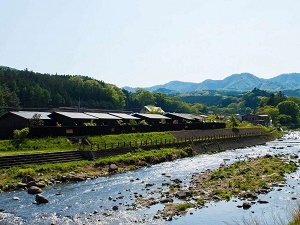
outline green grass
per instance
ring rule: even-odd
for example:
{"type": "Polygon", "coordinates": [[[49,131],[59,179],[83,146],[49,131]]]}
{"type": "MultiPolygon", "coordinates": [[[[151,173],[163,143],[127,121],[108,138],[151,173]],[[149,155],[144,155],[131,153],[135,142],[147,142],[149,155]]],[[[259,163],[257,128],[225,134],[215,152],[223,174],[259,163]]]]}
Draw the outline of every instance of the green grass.
{"type": "Polygon", "coordinates": [[[186,211],[188,209],[193,207],[193,204],[191,203],[185,202],[187,203],[181,203],[176,205],[176,209],[179,211],[186,211]]]}
{"type": "MultiPolygon", "coordinates": [[[[20,145],[19,149],[16,149],[13,143],[16,140],[0,140],[0,157],[3,156],[13,155],[28,154],[40,153],[53,152],[65,151],[76,150],[79,148],[77,144],[73,144],[65,137],[60,137],[52,138],[47,138],[25,139],[20,145]]],[[[174,139],[174,136],[169,132],[153,132],[149,133],[142,133],[122,134],[114,135],[92,136],[87,138],[93,145],[106,143],[108,147],[113,143],[115,147],[118,142],[122,144],[122,143],[126,142],[127,143],[131,142],[133,143],[137,142],[140,144],[141,140],[144,144],[147,140],[148,145],[151,141],[160,140],[167,140],[174,139]]]]}
{"type": "Polygon", "coordinates": [[[18,150],[14,147],[13,142],[15,140],[0,140],[0,156],[14,155],[39,153],[50,152],[67,151],[74,150],[78,149],[78,145],[75,145],[71,143],[70,142],[67,138],[62,137],[59,137],[55,138],[49,138],[29,139],[25,139],[21,144],[19,149],[18,150]]]}
{"type": "Polygon", "coordinates": [[[169,132],[151,132],[149,133],[134,133],[126,134],[110,135],[96,136],[92,136],[88,137],[88,140],[93,144],[98,144],[103,145],[105,142],[108,147],[113,143],[115,146],[118,142],[121,144],[125,143],[127,144],[131,142],[133,144],[137,142],[139,145],[141,142],[141,140],[144,144],[147,140],[148,145],[152,141],[154,144],[155,140],[161,141],[160,140],[164,141],[165,139],[167,140],[174,139],[174,136],[169,132]]]}

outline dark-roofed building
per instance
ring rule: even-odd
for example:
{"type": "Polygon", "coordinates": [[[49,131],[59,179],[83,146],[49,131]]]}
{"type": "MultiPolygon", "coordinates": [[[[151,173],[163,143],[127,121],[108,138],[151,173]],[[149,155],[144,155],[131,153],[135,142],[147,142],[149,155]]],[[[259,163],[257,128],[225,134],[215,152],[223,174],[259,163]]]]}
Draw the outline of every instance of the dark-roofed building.
{"type": "Polygon", "coordinates": [[[176,120],[178,123],[193,122],[193,123],[195,122],[199,122],[204,120],[206,119],[202,116],[198,116],[190,114],[184,113],[168,113],[164,114],[164,115],[172,119],[172,123],[173,121],[175,124],[176,120]]]}
{"type": "Polygon", "coordinates": [[[157,114],[148,114],[138,113],[134,113],[133,116],[136,117],[140,118],[141,120],[145,120],[149,125],[152,124],[157,124],[161,122],[163,120],[167,121],[171,119],[170,118],[163,115],[157,114]]]}
{"type": "Polygon", "coordinates": [[[257,124],[268,125],[270,122],[269,116],[267,115],[261,115],[251,114],[247,114],[249,115],[245,115],[241,116],[242,121],[246,121],[251,123],[253,124],[257,124]]]}
{"type": "Polygon", "coordinates": [[[84,123],[92,121],[97,122],[95,121],[99,118],[84,113],[78,112],[54,112],[49,115],[50,119],[51,118],[56,122],[57,122],[63,126],[83,126],[84,124],[84,123]]]}
{"type": "Polygon", "coordinates": [[[49,126],[54,124],[49,116],[52,113],[48,112],[26,111],[10,111],[0,117],[0,126],[1,128],[20,129],[27,127],[29,127],[29,121],[36,115],[38,115],[40,119],[44,122],[44,126],[49,126]]]}
{"type": "Polygon", "coordinates": [[[113,115],[111,115],[107,113],[90,112],[83,112],[86,114],[94,117],[98,119],[93,122],[96,122],[97,125],[113,125],[117,124],[117,121],[121,119],[120,118],[113,115]]]}

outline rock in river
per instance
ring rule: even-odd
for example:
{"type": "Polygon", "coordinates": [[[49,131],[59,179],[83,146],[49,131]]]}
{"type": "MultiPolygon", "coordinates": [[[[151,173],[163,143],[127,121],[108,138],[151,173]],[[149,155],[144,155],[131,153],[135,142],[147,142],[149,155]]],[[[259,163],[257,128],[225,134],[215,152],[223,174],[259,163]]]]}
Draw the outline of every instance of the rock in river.
{"type": "Polygon", "coordinates": [[[49,202],[47,198],[42,195],[38,194],[37,194],[35,199],[38,205],[39,204],[48,203],[49,202]]]}
{"type": "Polygon", "coordinates": [[[27,189],[28,194],[37,194],[42,193],[42,189],[38,188],[40,187],[34,186],[32,186],[27,189]]]}

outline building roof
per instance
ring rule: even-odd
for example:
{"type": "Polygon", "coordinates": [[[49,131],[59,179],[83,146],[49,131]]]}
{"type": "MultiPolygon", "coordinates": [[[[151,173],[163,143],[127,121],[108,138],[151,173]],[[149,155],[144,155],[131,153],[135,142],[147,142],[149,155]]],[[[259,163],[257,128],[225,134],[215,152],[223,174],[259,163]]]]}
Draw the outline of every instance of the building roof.
{"type": "Polygon", "coordinates": [[[22,117],[26,119],[32,119],[34,115],[38,114],[40,115],[40,119],[45,120],[50,120],[50,117],[47,117],[52,113],[48,112],[44,112],[28,111],[10,111],[9,113],[22,117]]]}
{"type": "Polygon", "coordinates": [[[150,112],[155,112],[164,113],[164,112],[161,107],[151,106],[153,105],[148,105],[143,107],[145,108],[150,112]]]}
{"type": "Polygon", "coordinates": [[[78,112],[54,112],[55,114],[59,114],[69,118],[76,119],[83,119],[92,120],[97,119],[96,117],[82,113],[78,112]]]}
{"type": "Polygon", "coordinates": [[[171,115],[182,118],[182,119],[191,120],[199,120],[204,118],[202,116],[198,116],[190,114],[184,113],[167,113],[165,114],[166,116],[171,115]]]}
{"type": "Polygon", "coordinates": [[[158,114],[146,114],[140,113],[136,113],[132,115],[135,116],[139,116],[144,117],[150,119],[169,119],[171,118],[158,114]]]}
{"type": "Polygon", "coordinates": [[[129,115],[125,113],[108,113],[111,115],[118,117],[122,119],[128,119],[139,120],[140,118],[135,117],[131,115],[129,115]]]}
{"type": "Polygon", "coordinates": [[[111,115],[107,113],[101,113],[87,112],[83,112],[86,114],[97,118],[98,119],[106,119],[115,120],[119,120],[120,118],[113,115],[111,115]]]}

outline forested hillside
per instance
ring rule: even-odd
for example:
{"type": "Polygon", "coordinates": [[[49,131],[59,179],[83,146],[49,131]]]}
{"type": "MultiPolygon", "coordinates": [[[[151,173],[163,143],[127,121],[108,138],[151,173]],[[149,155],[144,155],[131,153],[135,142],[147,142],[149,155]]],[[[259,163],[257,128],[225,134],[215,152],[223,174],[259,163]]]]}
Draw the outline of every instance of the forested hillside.
{"type": "Polygon", "coordinates": [[[2,67],[0,70],[0,106],[5,107],[11,107],[16,108],[20,107],[31,108],[42,108],[70,106],[78,106],[80,100],[81,107],[112,109],[122,109],[125,105],[125,96],[121,89],[120,89],[114,85],[95,80],[91,78],[82,76],[58,75],[41,74],[26,70],[18,70],[2,67]]]}
{"type": "Polygon", "coordinates": [[[177,97],[170,97],[166,94],[158,93],[152,93],[143,89],[139,89],[134,93],[123,90],[112,84],[110,84],[84,76],[76,75],[54,75],[38,73],[27,70],[18,70],[7,67],[0,67],[0,114],[12,109],[37,108],[43,108],[45,109],[57,107],[75,107],[101,109],[123,110],[127,110],[135,112],[139,111],[145,105],[156,105],[162,107],[165,111],[174,112],[183,112],[198,113],[206,110],[202,104],[190,104],[177,97]]]}

